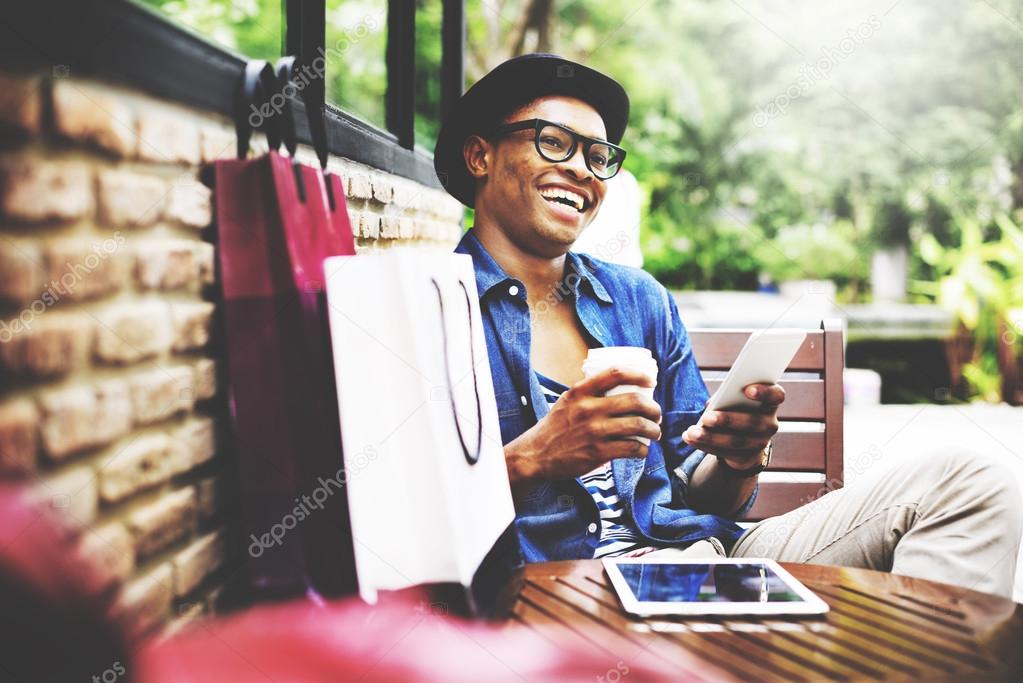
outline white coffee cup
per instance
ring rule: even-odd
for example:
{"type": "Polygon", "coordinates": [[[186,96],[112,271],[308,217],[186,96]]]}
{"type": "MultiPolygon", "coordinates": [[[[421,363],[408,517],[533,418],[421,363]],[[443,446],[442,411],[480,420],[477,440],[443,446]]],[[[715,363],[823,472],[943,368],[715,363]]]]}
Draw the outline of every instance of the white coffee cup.
{"type": "MultiPolygon", "coordinates": [[[[591,377],[614,367],[622,369],[637,371],[647,375],[656,384],[658,370],[656,361],[649,350],[643,347],[621,346],[611,347],[591,348],[582,366],[582,370],[585,377],[591,377]]],[[[606,397],[631,392],[637,392],[643,394],[652,399],[654,391],[654,386],[647,387],[635,385],[622,384],[612,388],[605,393],[606,397]]],[[[643,437],[630,437],[646,445],[650,444],[650,439],[643,437]]]]}

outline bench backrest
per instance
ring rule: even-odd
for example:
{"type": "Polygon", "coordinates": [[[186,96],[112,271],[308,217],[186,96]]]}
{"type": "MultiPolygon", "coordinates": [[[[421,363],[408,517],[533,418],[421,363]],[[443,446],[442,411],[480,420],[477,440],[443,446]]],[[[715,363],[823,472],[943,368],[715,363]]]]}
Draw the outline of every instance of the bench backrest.
{"type": "MultiPolygon", "coordinates": [[[[786,399],[779,412],[781,429],[774,439],[774,448],[769,473],[762,476],[757,500],[744,521],[756,521],[792,510],[843,484],[843,388],[844,350],[842,326],[840,320],[823,320],[820,329],[811,329],[780,383],[786,391],[786,399]],[[813,478],[808,482],[806,474],[824,475],[813,478]]],[[[689,334],[695,356],[711,395],[721,383],[719,376],[730,367],[753,330],[691,329],[689,334]]]]}

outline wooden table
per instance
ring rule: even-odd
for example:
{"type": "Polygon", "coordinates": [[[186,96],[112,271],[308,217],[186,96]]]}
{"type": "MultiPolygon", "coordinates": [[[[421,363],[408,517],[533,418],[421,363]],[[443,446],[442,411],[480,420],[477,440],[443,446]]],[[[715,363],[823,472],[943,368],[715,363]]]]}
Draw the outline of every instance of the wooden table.
{"type": "Polygon", "coordinates": [[[545,637],[567,641],[620,661],[621,671],[611,677],[631,680],[623,671],[640,669],[646,664],[675,673],[673,680],[1007,680],[1023,680],[1023,606],[997,597],[952,586],[871,571],[818,565],[783,565],[831,606],[827,617],[791,620],[755,618],[716,620],[637,618],[624,612],[598,560],[527,565],[509,586],[510,624],[525,624],[545,637]]]}

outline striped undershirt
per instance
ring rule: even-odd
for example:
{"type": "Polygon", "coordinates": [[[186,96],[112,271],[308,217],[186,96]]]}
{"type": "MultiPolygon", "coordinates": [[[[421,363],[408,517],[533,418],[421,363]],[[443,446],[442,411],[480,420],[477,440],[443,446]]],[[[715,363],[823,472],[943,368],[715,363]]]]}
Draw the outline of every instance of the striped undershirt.
{"type": "MultiPolygon", "coordinates": [[[[600,539],[594,553],[594,558],[617,556],[638,556],[658,549],[647,545],[641,535],[629,526],[623,523],[624,507],[619,497],[612,473],[611,463],[608,462],[583,475],[579,479],[596,504],[601,522],[601,530],[600,539]]],[[[534,370],[544,395],[550,405],[554,403],[568,387],[534,370]]]]}

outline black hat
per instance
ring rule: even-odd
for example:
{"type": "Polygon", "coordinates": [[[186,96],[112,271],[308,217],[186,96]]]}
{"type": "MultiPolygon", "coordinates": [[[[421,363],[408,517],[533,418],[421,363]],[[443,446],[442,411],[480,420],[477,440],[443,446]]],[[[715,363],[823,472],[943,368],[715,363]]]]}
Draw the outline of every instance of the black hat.
{"type": "Polygon", "coordinates": [[[443,122],[434,151],[434,165],[439,179],[448,192],[467,206],[474,207],[475,180],[469,173],[463,157],[463,143],[469,135],[478,134],[499,123],[511,111],[540,97],[554,95],[577,97],[594,107],[603,119],[609,142],[619,144],[626,129],[629,111],[629,99],[623,87],[613,79],[593,69],[552,54],[532,53],[510,59],[493,69],[463,94],[443,122]]]}

